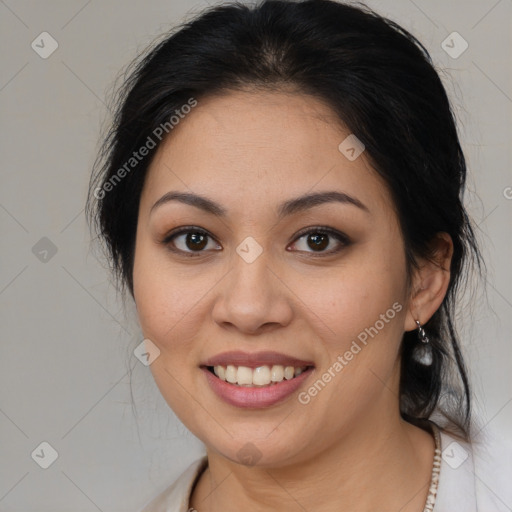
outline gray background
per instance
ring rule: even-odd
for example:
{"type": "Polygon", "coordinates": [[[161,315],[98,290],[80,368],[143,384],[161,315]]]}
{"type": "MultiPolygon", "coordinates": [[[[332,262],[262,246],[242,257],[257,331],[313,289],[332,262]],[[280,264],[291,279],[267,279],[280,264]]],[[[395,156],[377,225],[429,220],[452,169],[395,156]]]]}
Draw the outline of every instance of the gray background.
{"type": "MultiPolygon", "coordinates": [[[[147,44],[172,25],[194,15],[208,3],[178,1],[124,2],[111,0],[35,1],[0,0],[2,65],[0,82],[2,185],[0,192],[1,253],[0,296],[2,340],[0,366],[0,511],[135,511],[174,480],[188,464],[202,453],[202,446],[176,419],[157,390],[149,371],[131,353],[142,339],[130,303],[125,312],[104,266],[90,249],[90,238],[83,211],[89,176],[98,146],[100,129],[108,120],[104,100],[120,70],[147,44]],[[30,45],[42,31],[48,31],[60,46],[47,60],[40,57],[30,45]],[[48,469],[42,469],[30,455],[45,440],[58,452],[58,457],[48,469]],[[137,417],[131,407],[131,392],[135,401],[137,417]]],[[[511,80],[511,0],[449,1],[383,1],[368,1],[370,6],[406,27],[426,45],[442,75],[460,123],[461,138],[470,169],[466,203],[475,222],[489,268],[488,282],[474,291],[475,307],[461,307],[464,344],[476,396],[476,407],[482,423],[501,435],[512,431],[511,333],[512,329],[511,245],[512,179],[510,162],[512,93],[511,80]],[[470,44],[464,54],[452,59],[440,45],[455,30],[470,44]]]]}

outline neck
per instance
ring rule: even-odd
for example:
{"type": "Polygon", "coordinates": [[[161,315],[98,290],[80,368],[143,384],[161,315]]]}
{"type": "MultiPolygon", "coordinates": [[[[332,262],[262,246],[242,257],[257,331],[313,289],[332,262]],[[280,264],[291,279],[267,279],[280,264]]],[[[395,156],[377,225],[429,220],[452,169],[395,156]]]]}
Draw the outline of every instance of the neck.
{"type": "Polygon", "coordinates": [[[322,502],[322,511],[327,512],[344,510],[365,512],[378,511],[422,512],[429,488],[434,450],[434,440],[429,433],[406,422],[394,411],[394,416],[383,421],[382,414],[378,415],[380,422],[368,418],[353,428],[336,443],[300,464],[277,468],[247,467],[233,462],[208,449],[209,467],[200,478],[192,495],[190,506],[202,512],[250,510],[255,511],[316,510],[322,502]]]}

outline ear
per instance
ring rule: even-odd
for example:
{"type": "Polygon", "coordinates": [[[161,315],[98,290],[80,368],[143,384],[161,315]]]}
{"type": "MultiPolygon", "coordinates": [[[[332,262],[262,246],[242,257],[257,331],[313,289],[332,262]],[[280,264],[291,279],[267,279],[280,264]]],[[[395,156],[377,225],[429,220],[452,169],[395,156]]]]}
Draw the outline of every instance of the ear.
{"type": "Polygon", "coordinates": [[[423,325],[428,321],[442,304],[448,288],[450,280],[450,268],[453,251],[453,242],[449,234],[441,232],[435,236],[431,242],[432,252],[432,261],[426,259],[422,259],[418,262],[419,268],[415,271],[412,279],[411,294],[409,298],[409,310],[406,317],[404,326],[406,331],[411,331],[417,328],[416,319],[423,325]]]}

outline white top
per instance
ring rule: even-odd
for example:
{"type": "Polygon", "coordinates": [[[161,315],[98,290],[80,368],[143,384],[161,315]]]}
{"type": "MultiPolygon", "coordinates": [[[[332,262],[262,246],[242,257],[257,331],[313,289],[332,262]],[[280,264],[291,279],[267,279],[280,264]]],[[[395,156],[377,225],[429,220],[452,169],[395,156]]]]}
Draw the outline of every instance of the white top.
{"type": "MultiPolygon", "coordinates": [[[[441,430],[441,444],[442,458],[438,489],[434,512],[512,512],[512,446],[496,441],[474,442],[470,445],[458,440],[441,430]]],[[[195,482],[208,465],[206,455],[192,463],[176,481],[149,503],[145,507],[141,512],[189,512],[190,508],[189,503],[190,495],[195,482]]]]}

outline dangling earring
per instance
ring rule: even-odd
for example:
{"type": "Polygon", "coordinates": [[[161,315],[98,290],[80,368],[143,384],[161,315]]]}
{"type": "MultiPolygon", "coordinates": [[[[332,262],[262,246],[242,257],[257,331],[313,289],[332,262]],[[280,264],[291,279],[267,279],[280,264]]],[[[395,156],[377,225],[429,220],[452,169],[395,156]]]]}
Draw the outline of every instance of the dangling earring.
{"type": "Polygon", "coordinates": [[[412,358],[419,363],[426,366],[430,366],[433,363],[432,346],[429,339],[419,321],[415,320],[418,327],[418,338],[421,343],[415,347],[412,358]]]}

